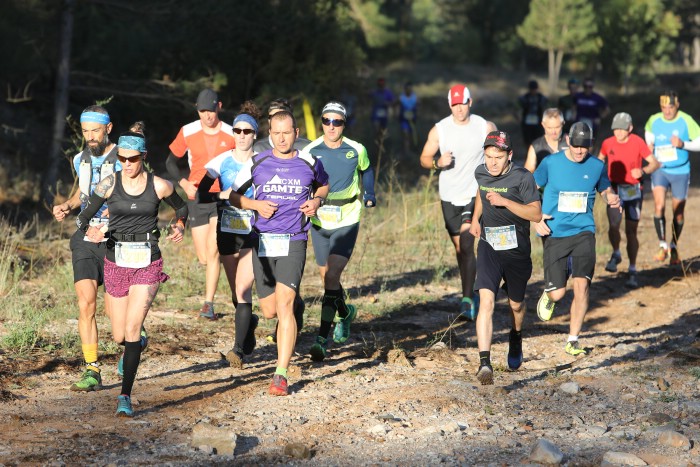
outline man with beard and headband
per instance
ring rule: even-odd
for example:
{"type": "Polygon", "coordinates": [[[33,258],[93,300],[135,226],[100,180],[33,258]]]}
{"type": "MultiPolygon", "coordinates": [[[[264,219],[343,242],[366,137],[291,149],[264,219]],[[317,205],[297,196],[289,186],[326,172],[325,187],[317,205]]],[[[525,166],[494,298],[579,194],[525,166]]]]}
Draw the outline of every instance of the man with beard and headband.
{"type": "MultiPolygon", "coordinates": [[[[76,230],[70,241],[75,288],[79,306],[78,329],[81,340],[85,366],[81,378],[71,386],[71,391],[92,391],[101,388],[100,366],[98,362],[98,334],[96,320],[96,304],[98,287],[103,284],[104,259],[106,250],[106,242],[94,243],[88,241],[82,231],[76,230]]],[[[80,122],[83,136],[88,147],[73,158],[73,165],[77,174],[79,189],[66,201],[53,207],[53,215],[57,221],[62,222],[71,211],[79,207],[81,211],[85,208],[88,199],[99,182],[121,168],[116,156],[117,146],[108,139],[112,126],[108,112],[101,106],[89,106],[81,113],[80,122]]],[[[108,225],[108,212],[106,206],[102,206],[90,221],[90,226],[99,227],[106,233],[108,225]]],[[[105,313],[110,316],[109,294],[105,292],[104,297],[105,313]]]]}

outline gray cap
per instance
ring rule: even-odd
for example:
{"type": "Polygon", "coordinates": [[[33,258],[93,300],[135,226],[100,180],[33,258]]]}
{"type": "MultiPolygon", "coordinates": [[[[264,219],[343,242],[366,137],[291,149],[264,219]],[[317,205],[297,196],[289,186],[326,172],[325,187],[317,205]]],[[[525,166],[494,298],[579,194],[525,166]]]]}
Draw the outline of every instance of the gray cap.
{"type": "Polygon", "coordinates": [[[629,114],[624,112],[620,112],[615,115],[612,122],[611,129],[613,130],[617,129],[628,130],[632,124],[632,118],[629,114]]]}
{"type": "Polygon", "coordinates": [[[593,133],[591,127],[587,123],[583,122],[576,122],[571,126],[569,133],[569,145],[575,147],[591,147],[593,142],[593,133]]]}
{"type": "Polygon", "coordinates": [[[336,101],[331,101],[326,104],[323,108],[321,114],[323,115],[327,113],[335,113],[341,115],[345,119],[347,113],[345,107],[340,103],[336,101]]]}
{"type": "Polygon", "coordinates": [[[216,111],[218,107],[219,100],[216,92],[210,89],[203,89],[199,94],[196,103],[196,107],[198,111],[216,111]]]}

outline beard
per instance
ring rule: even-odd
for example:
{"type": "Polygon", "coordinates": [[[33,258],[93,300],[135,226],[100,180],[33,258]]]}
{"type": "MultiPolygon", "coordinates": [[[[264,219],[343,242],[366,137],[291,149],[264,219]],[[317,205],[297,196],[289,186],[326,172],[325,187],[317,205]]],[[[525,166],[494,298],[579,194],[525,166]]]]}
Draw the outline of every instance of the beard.
{"type": "Polygon", "coordinates": [[[91,156],[98,157],[103,156],[106,148],[110,143],[110,142],[106,134],[102,141],[97,143],[94,147],[88,144],[88,148],[90,152],[91,156]]]}

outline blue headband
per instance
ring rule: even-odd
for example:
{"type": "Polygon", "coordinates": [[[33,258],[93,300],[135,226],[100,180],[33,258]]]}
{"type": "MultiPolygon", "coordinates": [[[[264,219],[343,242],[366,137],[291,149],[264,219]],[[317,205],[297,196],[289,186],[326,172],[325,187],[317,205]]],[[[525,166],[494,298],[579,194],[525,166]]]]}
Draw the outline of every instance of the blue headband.
{"type": "Polygon", "coordinates": [[[243,113],[234,118],[233,125],[234,126],[239,122],[244,122],[250,124],[253,128],[256,134],[258,133],[258,124],[256,120],[251,115],[244,113],[243,113]]]}
{"type": "Polygon", "coordinates": [[[126,135],[120,137],[118,141],[118,145],[120,149],[135,150],[145,154],[146,150],[145,139],[141,137],[126,135]]]}
{"type": "Polygon", "coordinates": [[[97,112],[88,111],[81,114],[80,119],[80,123],[87,122],[92,122],[106,125],[110,123],[110,119],[109,115],[97,112]]]}

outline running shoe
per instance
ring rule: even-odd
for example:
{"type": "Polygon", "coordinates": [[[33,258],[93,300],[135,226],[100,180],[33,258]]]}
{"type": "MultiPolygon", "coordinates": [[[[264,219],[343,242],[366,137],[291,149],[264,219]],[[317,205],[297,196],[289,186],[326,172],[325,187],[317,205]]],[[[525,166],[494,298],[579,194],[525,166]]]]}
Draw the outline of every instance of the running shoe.
{"type": "Polygon", "coordinates": [[[123,377],[124,373],[124,360],[125,352],[123,352],[118,362],[118,365],[117,370],[118,376],[123,377]]]}
{"type": "Polygon", "coordinates": [[[336,323],[333,334],[333,338],[334,342],[339,344],[347,341],[350,335],[350,328],[351,324],[357,316],[357,310],[355,306],[347,303],[348,315],[344,318],[340,318],[338,322],[336,323]]]}
{"type": "Polygon", "coordinates": [[[469,321],[475,321],[478,311],[477,305],[473,299],[468,297],[463,297],[460,306],[460,310],[459,319],[469,321]]]}
{"type": "Polygon", "coordinates": [[[252,354],[256,346],[256,342],[255,331],[257,327],[259,322],[259,318],[256,314],[252,314],[247,333],[242,346],[242,350],[243,354],[248,355],[252,354]]]}
{"type": "Polygon", "coordinates": [[[605,270],[609,272],[617,272],[617,268],[618,264],[622,261],[621,255],[614,253],[613,253],[609,261],[606,265],[605,270]]]}
{"type": "Polygon", "coordinates": [[[672,265],[676,265],[681,264],[681,260],[679,256],[677,247],[671,247],[670,250],[670,264],[672,265]]]}
{"type": "Polygon", "coordinates": [[[124,395],[118,395],[118,403],[116,413],[117,416],[124,417],[133,417],[134,412],[133,411],[130,396],[124,395]]]}
{"type": "Polygon", "coordinates": [[[230,363],[230,367],[237,369],[243,369],[243,353],[238,349],[234,346],[226,355],[226,360],[230,363]]]}
{"type": "Polygon", "coordinates": [[[493,368],[489,365],[481,365],[476,375],[477,378],[482,385],[493,385],[493,368]]]}
{"type": "Polygon", "coordinates": [[[202,318],[208,319],[214,321],[218,318],[214,310],[214,304],[210,302],[204,302],[199,315],[201,319],[202,318]]]}
{"type": "Polygon", "coordinates": [[[284,396],[288,395],[288,384],[287,379],[283,376],[279,374],[274,374],[271,384],[268,391],[270,395],[280,396],[284,396]]]}
{"type": "Polygon", "coordinates": [[[315,342],[310,349],[311,360],[317,362],[321,362],[325,359],[327,351],[327,339],[321,336],[317,336],[315,342]]]}
{"type": "Polygon", "coordinates": [[[73,384],[70,389],[72,391],[82,392],[86,392],[93,391],[101,389],[101,376],[100,372],[94,371],[90,369],[86,369],[81,376],[80,380],[73,384]]]}
{"type": "Polygon", "coordinates": [[[522,336],[517,334],[515,330],[511,329],[509,337],[509,348],[508,352],[507,359],[508,366],[510,370],[515,370],[519,369],[522,364],[523,360],[522,343],[522,336]]]}
{"type": "Polygon", "coordinates": [[[274,332],[270,334],[268,334],[265,338],[267,342],[272,343],[276,343],[276,339],[277,327],[276,325],[274,332]]]}
{"type": "Polygon", "coordinates": [[[669,252],[668,248],[664,246],[659,246],[659,248],[658,252],[654,255],[653,259],[656,261],[661,262],[665,261],[668,256],[669,252]]]}
{"type": "Polygon", "coordinates": [[[588,352],[581,346],[578,340],[574,341],[568,341],[565,347],[565,352],[570,355],[575,356],[583,355],[587,355],[588,352]]]}
{"type": "Polygon", "coordinates": [[[635,289],[639,287],[637,276],[637,271],[631,271],[630,270],[628,279],[625,283],[625,286],[629,288],[635,289]]]}
{"type": "Polygon", "coordinates": [[[540,320],[545,321],[550,320],[552,316],[555,309],[556,302],[552,301],[549,297],[546,291],[544,291],[537,304],[537,314],[540,320]]]}

